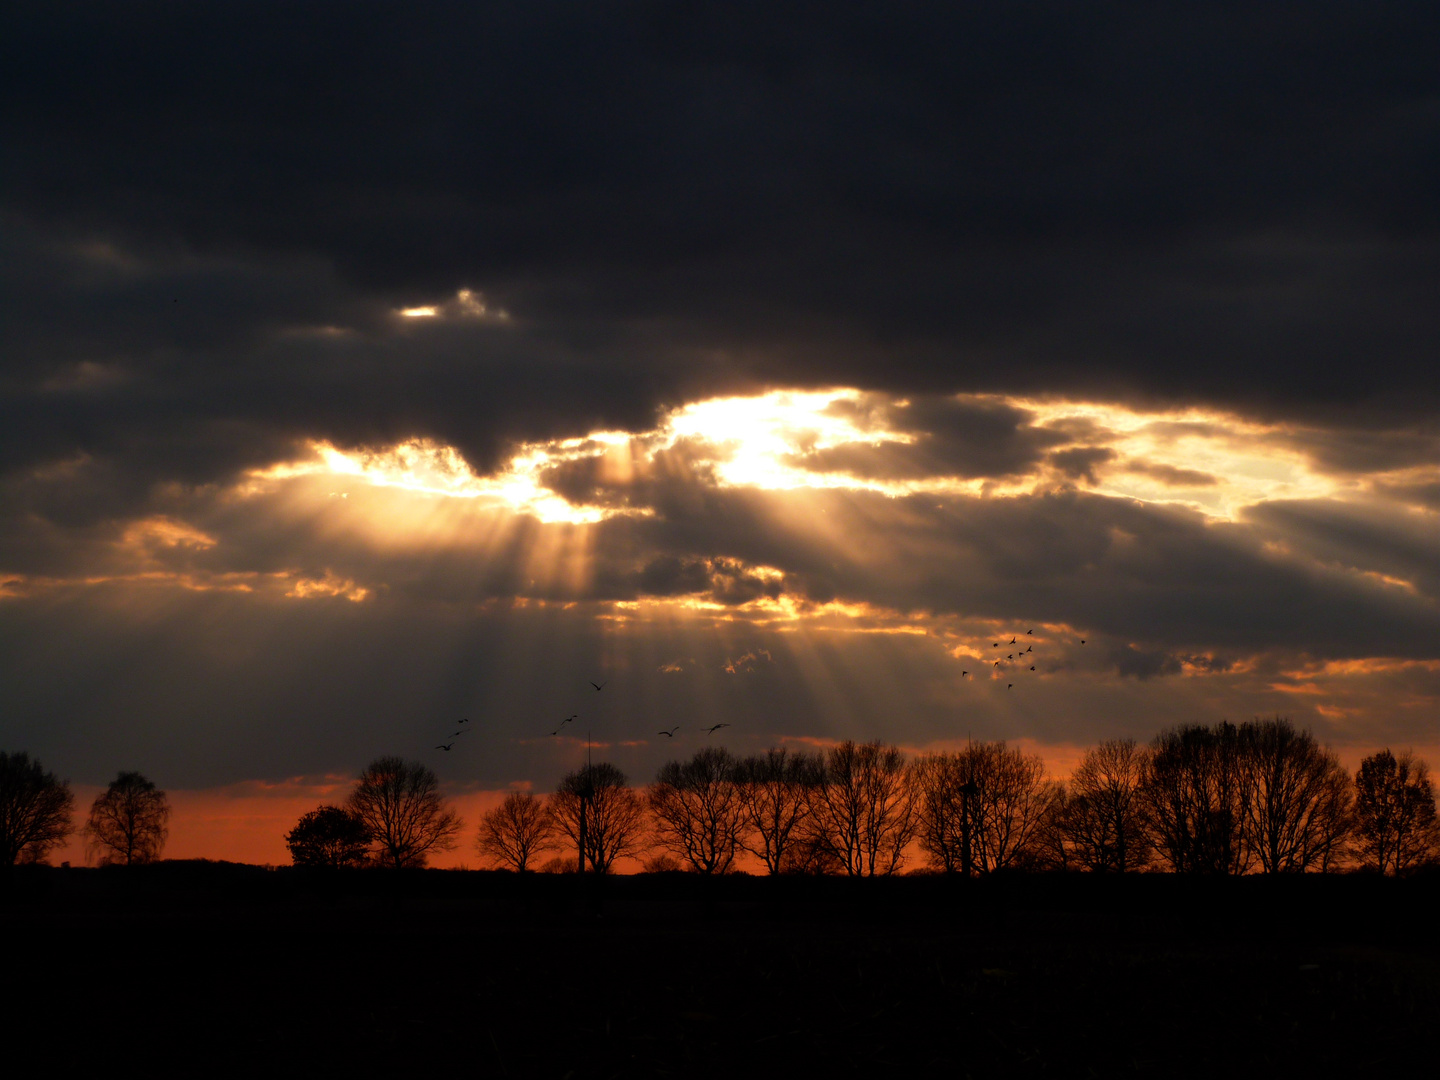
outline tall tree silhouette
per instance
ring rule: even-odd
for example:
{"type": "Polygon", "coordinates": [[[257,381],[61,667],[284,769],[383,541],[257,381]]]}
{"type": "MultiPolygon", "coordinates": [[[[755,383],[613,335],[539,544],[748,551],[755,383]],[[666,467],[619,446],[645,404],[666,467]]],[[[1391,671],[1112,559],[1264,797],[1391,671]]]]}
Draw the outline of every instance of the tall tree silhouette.
{"type": "Polygon", "coordinates": [[[1437,835],[1437,816],[1435,796],[1427,764],[1406,751],[1398,756],[1385,749],[1362,760],[1355,778],[1355,828],[1359,852],[1366,865],[1387,874],[1401,874],[1436,857],[1440,839],[1437,835]]]}
{"type": "Polygon", "coordinates": [[[810,804],[812,792],[824,779],[824,763],[818,755],[790,752],[785,748],[769,748],[763,754],[746,757],[738,764],[737,772],[747,826],[741,836],[742,846],[763,860],[769,873],[776,874],[792,865],[796,844],[805,836],[805,827],[811,813],[810,804]]]}
{"type": "Polygon", "coordinates": [[[439,792],[438,778],[432,770],[419,762],[407,762],[397,756],[386,756],[374,760],[359,777],[346,806],[365,823],[373,838],[375,863],[393,869],[424,867],[431,853],[453,849],[464,822],[447,807],[439,792]]]}
{"type": "Polygon", "coordinates": [[[525,873],[536,854],[555,847],[557,826],[552,813],[544,800],[528,792],[510,792],[501,804],[483,815],[476,843],[476,850],[479,855],[521,873],[525,873]]]}
{"type": "Polygon", "coordinates": [[[904,756],[898,748],[876,741],[860,744],[848,740],[826,751],[824,781],[811,790],[810,834],[829,849],[849,876],[873,876],[894,874],[904,865],[906,848],[914,836],[916,822],[909,775],[904,756]]]}
{"type": "Polygon", "coordinates": [[[562,778],[551,800],[551,808],[560,831],[577,846],[579,858],[597,873],[608,873],[619,858],[638,855],[643,851],[648,825],[644,800],[629,787],[626,775],[614,765],[602,762],[585,766],[562,778]]]}
{"type": "Polygon", "coordinates": [[[722,747],[704,747],[685,762],[671,761],[662,766],[646,797],[655,822],[657,844],[686,862],[696,871],[704,874],[724,873],[731,869],[747,825],[745,801],[735,758],[722,747]]]}
{"type": "Polygon", "coordinates": [[[168,836],[168,822],[171,812],[166,793],[139,772],[121,772],[93,802],[84,832],[91,850],[98,852],[101,862],[129,865],[151,862],[159,859],[168,836]]]}
{"type": "Polygon", "coordinates": [[[1226,874],[1243,873],[1251,863],[1244,831],[1243,797],[1244,793],[1239,732],[1233,724],[1223,723],[1210,727],[1186,724],[1161,734],[1151,743],[1141,792],[1149,838],[1155,850],[1172,871],[1179,873],[1226,874]]]}
{"type": "Polygon", "coordinates": [[[1333,869],[1342,856],[1351,825],[1352,784],[1337,755],[1318,744],[1310,732],[1299,730],[1286,718],[1247,721],[1239,730],[1240,751],[1242,828],[1247,846],[1265,873],[1297,872],[1333,869]]]}
{"type": "Polygon", "coordinates": [[[1131,739],[1106,741],[1088,750],[1070,777],[1054,824],[1064,848],[1065,861],[1095,872],[1124,872],[1142,868],[1147,864],[1149,850],[1141,807],[1140,790],[1144,775],[1146,751],[1131,739]]]}
{"type": "Polygon", "coordinates": [[[1036,855],[1042,827],[1059,792],[1059,786],[1047,777],[1043,760],[1000,742],[975,743],[958,752],[923,756],[911,767],[917,802],[919,840],[932,865],[956,874],[987,873],[1024,863],[1036,855]]]}
{"type": "Polygon", "coordinates": [[[0,752],[0,868],[7,868],[19,862],[30,863],[43,861],[51,851],[63,844],[73,828],[74,798],[67,785],[22,751],[15,753],[0,752]]]}

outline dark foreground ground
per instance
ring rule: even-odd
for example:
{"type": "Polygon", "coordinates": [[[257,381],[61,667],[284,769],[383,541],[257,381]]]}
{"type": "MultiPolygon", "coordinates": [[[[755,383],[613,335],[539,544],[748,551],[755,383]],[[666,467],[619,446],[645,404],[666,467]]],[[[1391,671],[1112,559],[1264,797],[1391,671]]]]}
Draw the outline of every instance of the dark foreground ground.
{"type": "Polygon", "coordinates": [[[602,880],[473,872],[316,874],[211,863],[167,863],[134,871],[36,868],[11,875],[0,903],[5,997],[0,1026],[13,1077],[85,1070],[195,1076],[264,1072],[415,1076],[462,1072],[468,1076],[1070,1076],[1429,1075],[1440,1055],[1440,878],[1394,881],[1357,877],[1199,882],[1168,878],[1022,877],[976,882],[915,878],[875,881],[647,876],[602,880]]]}

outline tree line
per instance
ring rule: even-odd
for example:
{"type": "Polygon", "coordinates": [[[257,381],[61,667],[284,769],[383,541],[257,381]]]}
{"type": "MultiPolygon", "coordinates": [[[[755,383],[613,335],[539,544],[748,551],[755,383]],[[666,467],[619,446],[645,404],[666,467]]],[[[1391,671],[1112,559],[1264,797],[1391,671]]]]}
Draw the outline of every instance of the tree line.
{"type": "MultiPolygon", "coordinates": [[[[64,845],[74,830],[74,797],[67,784],[23,752],[13,753],[0,752],[0,867],[44,861],[52,851],[64,845]]],[[[159,860],[166,841],[171,810],[166,793],[138,772],[122,772],[93,801],[87,818],[80,830],[89,854],[102,864],[132,865],[159,860]]]]}
{"type": "MultiPolygon", "coordinates": [[[[1179,725],[1146,744],[1112,739],[1088,750],[1067,782],[1050,777],[1042,758],[1000,741],[972,743],[960,750],[909,757],[893,745],[847,741],[818,753],[775,748],[743,758],[715,746],[661,766],[650,786],[637,790],[612,763],[591,764],[566,776],[549,796],[515,791],[481,818],[474,849],[489,864],[523,872],[534,869],[610,872],[621,858],[639,859],[646,868],[724,874],[750,854],[767,872],[883,876],[913,868],[971,877],[1011,869],[1119,873],[1152,870],[1189,874],[1329,872],[1356,867],[1401,875],[1440,858],[1440,828],[1428,766],[1410,754],[1383,750],[1364,759],[1354,777],[1311,734],[1280,717],[1237,724],[1179,725]]],[[[464,826],[443,804],[432,771],[389,757],[368,768],[345,807],[323,807],[307,816],[287,838],[297,864],[422,866],[429,852],[453,848],[464,826]],[[404,787],[413,793],[408,802],[387,794],[404,787]]]]}
{"type": "MultiPolygon", "coordinates": [[[[592,763],[565,776],[548,796],[515,791],[482,817],[473,847],[487,864],[523,872],[535,869],[608,873],[625,857],[647,867],[723,875],[750,855],[769,872],[885,877],[911,868],[971,877],[1010,869],[1118,873],[1152,870],[1211,875],[1311,872],[1366,868],[1395,876],[1440,860],[1440,825],[1428,766],[1412,755],[1384,750],[1366,757],[1353,777],[1310,733],[1277,716],[1239,724],[1181,725],[1145,743],[1112,739],[1089,749],[1064,783],[1049,775],[1042,758],[1001,741],[971,743],[959,750],[908,756],[893,744],[846,741],[817,753],[775,748],[742,758],[716,746],[662,765],[650,786],[638,788],[612,763],[592,763]]],[[[436,774],[423,764],[382,756],[363,770],[344,806],[324,805],[304,815],[285,839],[297,866],[410,868],[458,845],[465,824],[445,803],[436,774]]],[[[73,799],[66,785],[23,754],[0,755],[0,866],[43,859],[72,832],[73,799]]],[[[95,801],[82,833],[103,862],[138,863],[160,857],[170,813],[165,794],[138,773],[122,773],[95,801]]]]}

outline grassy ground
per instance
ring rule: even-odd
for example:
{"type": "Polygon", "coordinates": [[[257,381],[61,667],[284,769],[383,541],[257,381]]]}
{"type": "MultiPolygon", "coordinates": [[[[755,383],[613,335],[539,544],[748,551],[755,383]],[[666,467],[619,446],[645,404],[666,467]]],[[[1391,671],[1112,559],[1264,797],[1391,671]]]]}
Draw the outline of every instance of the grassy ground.
{"type": "Polygon", "coordinates": [[[68,1070],[139,1061],[156,1074],[204,1075],[275,1069],[387,1075],[574,1076],[1057,1076],[1376,1075],[1421,1060],[1433,1069],[1440,1014],[1439,880],[1350,877],[1202,882],[1167,878],[1021,877],[975,882],[920,878],[868,881],[650,875],[602,880],[473,872],[310,874],[217,864],[175,863],[128,871],[36,868],[10,877],[0,907],[7,984],[22,991],[5,1021],[14,1058],[68,1070]]]}

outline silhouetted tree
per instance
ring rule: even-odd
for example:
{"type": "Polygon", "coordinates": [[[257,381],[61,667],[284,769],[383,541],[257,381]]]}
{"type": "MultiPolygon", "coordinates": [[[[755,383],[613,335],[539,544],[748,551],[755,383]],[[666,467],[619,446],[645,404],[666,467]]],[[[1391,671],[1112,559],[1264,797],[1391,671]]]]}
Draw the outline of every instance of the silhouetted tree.
{"type": "Polygon", "coordinates": [[[552,813],[561,832],[576,844],[579,856],[596,873],[608,873],[618,858],[640,855],[644,848],[647,825],[644,800],[629,787],[626,774],[610,763],[598,763],[581,768],[563,778],[551,800],[552,813]]]}
{"type": "Polygon", "coordinates": [[[295,867],[320,867],[337,869],[364,865],[373,837],[365,822],[353,811],[330,805],[324,805],[305,814],[285,838],[295,867]]]}
{"type": "Polygon", "coordinates": [[[487,812],[482,819],[475,847],[478,854],[521,873],[526,872],[532,859],[540,852],[552,849],[555,845],[557,826],[549,808],[544,800],[528,792],[510,792],[499,806],[487,812]]]}
{"type": "Polygon", "coordinates": [[[965,772],[975,790],[969,801],[973,821],[975,869],[984,874],[1022,865],[1035,856],[1041,836],[1041,830],[1060,791],[1059,785],[1048,777],[1043,759],[998,741],[973,744],[961,752],[968,760],[965,772]]]}
{"type": "Polygon", "coordinates": [[[1198,725],[1179,726],[1156,737],[1147,756],[1142,798],[1148,837],[1155,850],[1172,871],[1179,873],[1234,874],[1245,872],[1250,861],[1244,834],[1243,781],[1238,728],[1228,722],[1209,727],[1198,725]]]}
{"type": "Polygon", "coordinates": [[[93,802],[84,831],[90,849],[99,853],[100,862],[128,865],[152,862],[159,858],[167,839],[170,808],[166,794],[139,772],[121,772],[93,802]]]}
{"type": "Polygon", "coordinates": [[[976,808],[973,804],[976,790],[971,773],[972,758],[964,752],[925,754],[912,764],[912,775],[918,840],[931,865],[949,874],[972,875],[975,871],[975,836],[976,808]]]}
{"type": "Polygon", "coordinates": [[[1148,862],[1148,850],[1140,801],[1140,790],[1144,775],[1145,751],[1131,739],[1106,741],[1087,751],[1072,775],[1061,798],[1057,802],[1053,825],[1062,845],[1065,862],[1095,872],[1124,872],[1141,868],[1148,862]]]}
{"type": "Polygon", "coordinates": [[[906,848],[914,836],[915,823],[909,773],[900,749],[874,741],[860,745],[848,740],[826,752],[824,781],[811,790],[810,837],[826,846],[849,876],[876,876],[896,873],[904,863],[906,848]]]}
{"type": "Polygon", "coordinates": [[[24,751],[15,753],[0,752],[0,867],[9,867],[17,863],[33,863],[43,861],[53,849],[61,846],[73,828],[74,798],[66,783],[44,769],[38,761],[32,761],[24,751]]]}
{"type": "Polygon", "coordinates": [[[1333,870],[1344,849],[1351,826],[1351,781],[1336,755],[1318,744],[1310,732],[1297,730],[1288,719],[1277,717],[1267,720],[1258,719],[1242,724],[1239,733],[1242,786],[1242,828],[1246,843],[1265,873],[1333,870]]]}
{"type": "Polygon", "coordinates": [[[656,844],[688,863],[697,872],[705,874],[725,873],[732,868],[747,822],[743,792],[737,776],[737,762],[726,749],[705,746],[684,762],[669,761],[661,767],[646,797],[655,822],[656,844]]]}
{"type": "Polygon", "coordinates": [[[362,820],[372,835],[374,861],[381,866],[395,869],[425,866],[430,853],[453,849],[464,822],[447,808],[439,792],[439,780],[432,770],[419,762],[407,762],[397,756],[385,756],[375,760],[362,772],[348,801],[348,809],[362,820]]]}
{"type": "Polygon", "coordinates": [[[823,781],[824,765],[819,755],[791,753],[785,748],[770,748],[761,755],[747,757],[740,762],[737,771],[748,829],[742,834],[741,841],[748,851],[762,859],[771,875],[794,863],[794,859],[787,859],[795,842],[804,835],[804,827],[809,818],[811,793],[823,781]]]}
{"type": "Polygon", "coordinates": [[[972,874],[986,873],[1035,861],[1040,852],[1043,826],[1060,791],[1059,785],[1047,777],[1043,760],[1000,742],[972,744],[954,753],[929,755],[918,760],[913,770],[920,843],[932,865],[951,873],[972,874]]]}
{"type": "Polygon", "coordinates": [[[1360,855],[1367,866],[1389,874],[1401,874],[1436,857],[1438,843],[1436,802],[1427,764],[1407,751],[1398,756],[1386,749],[1363,759],[1355,778],[1355,831],[1360,855]]]}

